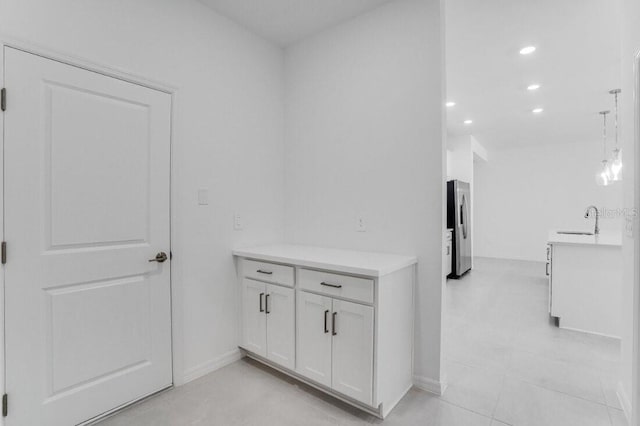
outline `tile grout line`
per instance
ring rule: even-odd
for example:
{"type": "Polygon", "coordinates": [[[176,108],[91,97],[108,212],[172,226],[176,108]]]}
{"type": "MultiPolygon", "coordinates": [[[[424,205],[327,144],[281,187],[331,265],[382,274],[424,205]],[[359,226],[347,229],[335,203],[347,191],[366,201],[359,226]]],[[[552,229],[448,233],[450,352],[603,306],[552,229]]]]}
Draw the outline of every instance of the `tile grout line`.
{"type": "Polygon", "coordinates": [[[506,379],[506,375],[503,375],[500,387],[500,391],[499,391],[497,400],[492,411],[491,418],[494,420],[500,421],[501,420],[495,418],[496,411],[502,397],[503,392],[506,379]]]}
{"type": "Polygon", "coordinates": [[[530,381],[513,376],[509,375],[508,378],[512,380],[515,380],[546,391],[555,393],[570,397],[578,400],[597,405],[604,408],[611,408],[606,403],[602,403],[595,401],[591,400],[565,392],[549,388],[530,381]]]}
{"type": "Polygon", "coordinates": [[[442,403],[461,409],[474,414],[482,417],[486,419],[493,420],[493,418],[477,411],[449,401],[447,401],[439,397],[438,398],[442,403]]]}

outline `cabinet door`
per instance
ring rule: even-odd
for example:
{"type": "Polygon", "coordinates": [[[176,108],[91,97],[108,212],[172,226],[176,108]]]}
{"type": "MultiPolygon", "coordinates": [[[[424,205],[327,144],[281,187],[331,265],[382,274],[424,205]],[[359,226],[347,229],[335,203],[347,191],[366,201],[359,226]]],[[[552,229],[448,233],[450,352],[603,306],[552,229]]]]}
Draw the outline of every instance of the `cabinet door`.
{"type": "Polygon", "coordinates": [[[332,299],[328,297],[299,291],[297,307],[297,366],[296,371],[300,374],[321,384],[331,387],[331,319],[332,299]]]}
{"type": "Polygon", "coordinates": [[[295,312],[294,289],[268,284],[266,286],[265,306],[267,326],[267,358],[272,361],[285,367],[291,369],[295,369],[295,312]]]}
{"type": "Polygon", "coordinates": [[[242,287],[243,293],[242,299],[243,303],[242,310],[243,314],[242,335],[242,347],[247,350],[262,356],[266,356],[266,317],[264,308],[266,292],[266,286],[264,283],[244,278],[242,287]]]}
{"type": "Polygon", "coordinates": [[[339,300],[333,300],[332,331],[333,336],[332,349],[332,388],[354,399],[369,405],[372,405],[373,377],[373,348],[374,318],[372,307],[339,300]]]}

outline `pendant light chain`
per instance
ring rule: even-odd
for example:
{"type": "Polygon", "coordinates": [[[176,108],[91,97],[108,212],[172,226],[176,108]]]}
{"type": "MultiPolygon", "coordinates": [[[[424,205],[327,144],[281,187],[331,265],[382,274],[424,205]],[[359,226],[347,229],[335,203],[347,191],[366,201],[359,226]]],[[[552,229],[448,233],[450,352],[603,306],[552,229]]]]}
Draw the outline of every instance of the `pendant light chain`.
{"type": "Polygon", "coordinates": [[[603,159],[601,163],[601,168],[596,175],[596,183],[601,186],[606,186],[610,184],[611,179],[611,175],[609,162],[607,159],[607,152],[606,148],[607,136],[607,115],[611,111],[601,111],[600,113],[603,117],[603,129],[602,133],[603,141],[603,159]]]}
{"type": "Polygon", "coordinates": [[[602,132],[603,138],[603,160],[606,160],[607,154],[606,146],[607,136],[607,115],[611,112],[607,110],[608,111],[601,111],[600,113],[603,117],[603,134],[602,132]]]}
{"type": "Polygon", "coordinates": [[[614,89],[609,92],[609,93],[614,95],[614,103],[615,107],[614,111],[615,113],[614,124],[615,122],[614,128],[615,126],[615,147],[617,150],[618,146],[618,127],[619,129],[618,122],[619,111],[618,104],[618,96],[621,92],[621,89],[614,89]]]}
{"type": "Polygon", "coordinates": [[[615,105],[615,148],[613,149],[611,158],[609,162],[610,169],[611,173],[611,180],[615,182],[616,181],[622,181],[622,169],[623,167],[621,155],[621,150],[619,146],[619,109],[618,96],[621,92],[620,88],[609,91],[610,94],[614,95],[615,105]]]}

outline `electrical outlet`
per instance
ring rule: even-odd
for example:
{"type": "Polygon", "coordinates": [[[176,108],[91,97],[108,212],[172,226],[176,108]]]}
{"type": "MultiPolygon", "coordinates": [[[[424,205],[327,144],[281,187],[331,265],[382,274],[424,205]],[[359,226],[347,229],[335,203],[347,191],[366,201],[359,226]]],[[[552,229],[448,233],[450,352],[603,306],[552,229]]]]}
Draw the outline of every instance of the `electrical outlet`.
{"type": "Polygon", "coordinates": [[[356,219],[356,231],[359,232],[366,232],[366,224],[365,220],[363,216],[358,216],[356,219]]]}
{"type": "Polygon", "coordinates": [[[633,216],[629,217],[628,215],[625,220],[625,233],[627,237],[632,238],[633,238],[634,218],[633,216]]]}
{"type": "Polygon", "coordinates": [[[234,230],[243,230],[244,228],[244,222],[242,216],[238,213],[234,213],[234,218],[233,216],[234,222],[234,230]]]}
{"type": "Polygon", "coordinates": [[[198,205],[208,205],[209,203],[209,198],[208,189],[206,188],[200,188],[202,189],[198,189],[198,205]]]}

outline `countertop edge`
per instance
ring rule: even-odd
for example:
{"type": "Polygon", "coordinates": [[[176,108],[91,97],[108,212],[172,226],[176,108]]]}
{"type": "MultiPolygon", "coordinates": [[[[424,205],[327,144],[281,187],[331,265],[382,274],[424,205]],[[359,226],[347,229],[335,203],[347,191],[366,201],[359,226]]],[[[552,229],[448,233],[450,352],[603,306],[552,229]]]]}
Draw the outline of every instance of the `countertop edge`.
{"type": "Polygon", "coordinates": [[[566,245],[586,246],[601,247],[617,247],[622,248],[622,243],[602,242],[596,242],[598,243],[590,242],[586,242],[564,241],[548,239],[547,244],[566,245]]]}
{"type": "Polygon", "coordinates": [[[385,276],[413,265],[417,264],[417,258],[414,256],[407,256],[407,259],[387,267],[379,269],[375,269],[355,267],[342,264],[336,264],[283,256],[272,255],[256,253],[249,250],[239,249],[234,249],[231,253],[235,256],[253,259],[293,265],[339,272],[350,274],[367,276],[378,278],[385,276]]]}
{"type": "Polygon", "coordinates": [[[553,230],[549,232],[547,239],[547,244],[566,245],[582,246],[601,247],[623,247],[623,240],[622,236],[616,233],[612,232],[601,233],[600,235],[583,235],[559,234],[558,231],[553,230]]]}

